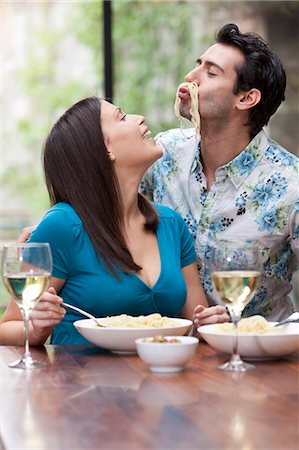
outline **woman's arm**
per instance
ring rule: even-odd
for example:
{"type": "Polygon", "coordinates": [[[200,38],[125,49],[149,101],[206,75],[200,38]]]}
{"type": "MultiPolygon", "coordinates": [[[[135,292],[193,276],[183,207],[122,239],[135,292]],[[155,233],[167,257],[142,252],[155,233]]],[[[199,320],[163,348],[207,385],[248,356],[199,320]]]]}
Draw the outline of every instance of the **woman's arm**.
{"type": "Polygon", "coordinates": [[[186,302],[181,314],[185,318],[192,319],[194,314],[194,310],[196,306],[201,305],[204,307],[208,307],[207,300],[199,279],[196,263],[195,262],[182,268],[182,273],[184,277],[187,289],[187,295],[186,302]]]}
{"type": "MultiPolygon", "coordinates": [[[[53,328],[62,320],[66,312],[61,306],[62,298],[57,295],[56,292],[61,290],[66,280],[55,278],[51,278],[51,287],[42,296],[40,300],[33,310],[31,311],[29,325],[29,341],[31,345],[43,345],[52,332],[53,328]]],[[[24,326],[21,312],[15,301],[11,300],[8,305],[6,310],[0,322],[0,345],[24,345],[24,326]]]]}
{"type": "Polygon", "coordinates": [[[182,317],[188,318],[193,320],[196,327],[208,324],[226,322],[230,320],[225,308],[220,305],[208,307],[208,303],[204,291],[200,282],[196,262],[182,268],[182,272],[184,277],[187,288],[187,297],[185,305],[181,313],[182,317]]]}

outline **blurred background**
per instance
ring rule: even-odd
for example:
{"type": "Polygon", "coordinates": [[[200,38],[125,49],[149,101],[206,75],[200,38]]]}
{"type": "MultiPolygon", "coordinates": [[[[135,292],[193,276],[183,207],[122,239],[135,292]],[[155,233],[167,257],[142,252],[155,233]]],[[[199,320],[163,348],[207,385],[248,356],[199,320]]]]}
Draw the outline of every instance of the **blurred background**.
{"type": "MultiPolygon", "coordinates": [[[[41,168],[40,154],[45,137],[56,119],[72,104],[78,100],[91,95],[105,96],[104,63],[104,4],[103,0],[85,1],[17,1],[1,0],[0,8],[1,26],[1,96],[0,199],[0,243],[15,239],[23,227],[37,222],[49,205],[41,168]]],[[[284,62],[288,80],[286,100],[269,123],[267,132],[290,151],[299,155],[299,62],[298,58],[299,42],[299,1],[232,1],[112,0],[109,4],[111,15],[112,39],[113,101],[125,111],[144,115],[153,135],[159,131],[178,126],[173,110],[176,89],[202,52],[214,42],[215,33],[223,24],[231,22],[237,23],[242,31],[255,31],[264,37],[284,62]]],[[[5,305],[7,298],[0,281],[0,307],[5,305]]]]}

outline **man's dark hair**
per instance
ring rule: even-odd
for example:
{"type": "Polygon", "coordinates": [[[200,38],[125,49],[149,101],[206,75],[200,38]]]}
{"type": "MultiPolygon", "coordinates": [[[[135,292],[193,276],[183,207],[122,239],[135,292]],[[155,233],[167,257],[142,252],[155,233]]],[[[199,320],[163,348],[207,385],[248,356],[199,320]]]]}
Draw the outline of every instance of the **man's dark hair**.
{"type": "MultiPolygon", "coordinates": [[[[135,263],[127,247],[124,235],[124,209],[118,181],[113,164],[109,158],[101,127],[101,100],[96,97],[91,97],[80,101],[67,110],[52,128],[46,140],[43,153],[43,163],[46,183],[52,205],[62,201],[71,205],[80,217],[96,252],[103,260],[110,271],[118,278],[116,267],[126,273],[141,270],[140,266],[135,263]]],[[[158,224],[158,217],[153,207],[142,195],[138,193],[138,206],[145,219],[145,228],[154,231],[158,224]]]]}
{"type": "Polygon", "coordinates": [[[258,34],[252,33],[241,33],[236,24],[227,24],[218,31],[216,38],[217,43],[235,47],[241,51],[245,58],[244,63],[236,68],[237,77],[233,92],[235,94],[255,88],[261,92],[261,99],[259,103],[249,111],[249,126],[251,139],[267,124],[271,116],[275,113],[282,101],[285,101],[286,75],[282,63],[278,56],[272,51],[268,45],[258,34]]]}

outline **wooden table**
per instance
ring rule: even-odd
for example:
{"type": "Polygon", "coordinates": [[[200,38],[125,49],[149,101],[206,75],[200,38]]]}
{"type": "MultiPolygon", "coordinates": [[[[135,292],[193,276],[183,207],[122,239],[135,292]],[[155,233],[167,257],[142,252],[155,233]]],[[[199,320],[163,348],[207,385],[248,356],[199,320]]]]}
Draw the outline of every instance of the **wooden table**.
{"type": "Polygon", "coordinates": [[[156,374],[149,372],[147,366],[135,355],[120,355],[104,353],[92,346],[49,346],[33,350],[34,357],[48,362],[46,368],[27,371],[8,368],[7,364],[21,355],[22,349],[15,347],[0,347],[1,408],[0,423],[0,446],[6,450],[19,449],[59,450],[90,449],[136,450],[143,449],[174,449],[295,450],[299,449],[299,412],[298,407],[299,385],[299,356],[277,361],[258,362],[254,370],[238,376],[218,370],[217,365],[225,361],[228,356],[218,353],[205,344],[200,344],[197,353],[184,372],[173,374],[156,374]]]}

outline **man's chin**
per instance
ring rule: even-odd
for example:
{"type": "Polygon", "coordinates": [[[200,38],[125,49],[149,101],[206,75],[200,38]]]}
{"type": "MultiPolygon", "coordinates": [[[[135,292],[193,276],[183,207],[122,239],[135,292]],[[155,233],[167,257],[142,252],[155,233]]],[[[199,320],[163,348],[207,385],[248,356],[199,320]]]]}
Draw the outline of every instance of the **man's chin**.
{"type": "Polygon", "coordinates": [[[180,115],[185,119],[190,121],[191,123],[191,116],[190,111],[180,111],[180,115]]]}
{"type": "Polygon", "coordinates": [[[185,109],[184,107],[180,109],[180,114],[183,118],[188,120],[191,121],[191,118],[190,109],[186,107],[185,109]]]}

